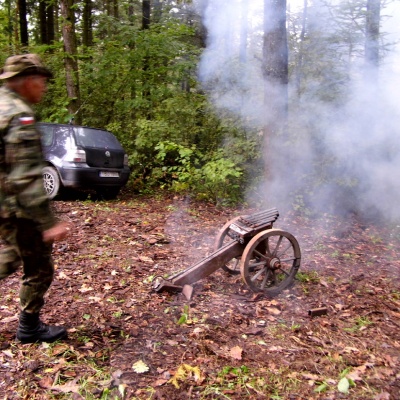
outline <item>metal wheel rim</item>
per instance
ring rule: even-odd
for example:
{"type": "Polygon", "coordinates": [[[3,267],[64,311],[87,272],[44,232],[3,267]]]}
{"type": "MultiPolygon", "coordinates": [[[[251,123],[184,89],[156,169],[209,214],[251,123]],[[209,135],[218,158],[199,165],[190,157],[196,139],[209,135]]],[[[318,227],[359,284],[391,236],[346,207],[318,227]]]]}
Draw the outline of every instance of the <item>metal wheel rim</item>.
{"type": "Polygon", "coordinates": [[[43,181],[45,190],[48,195],[50,195],[53,193],[55,186],[55,182],[52,175],[48,173],[44,173],[43,176],[43,181]]]}

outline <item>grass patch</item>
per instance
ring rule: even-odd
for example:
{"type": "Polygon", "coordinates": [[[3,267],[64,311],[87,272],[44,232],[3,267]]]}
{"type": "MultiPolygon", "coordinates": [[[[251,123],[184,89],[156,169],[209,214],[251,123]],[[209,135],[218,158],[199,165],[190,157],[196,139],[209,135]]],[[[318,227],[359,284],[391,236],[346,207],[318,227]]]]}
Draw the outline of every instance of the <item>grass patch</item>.
{"type": "Polygon", "coordinates": [[[305,272],[299,271],[296,275],[296,280],[297,280],[302,283],[319,283],[320,281],[320,277],[317,271],[309,271],[305,272]]]}

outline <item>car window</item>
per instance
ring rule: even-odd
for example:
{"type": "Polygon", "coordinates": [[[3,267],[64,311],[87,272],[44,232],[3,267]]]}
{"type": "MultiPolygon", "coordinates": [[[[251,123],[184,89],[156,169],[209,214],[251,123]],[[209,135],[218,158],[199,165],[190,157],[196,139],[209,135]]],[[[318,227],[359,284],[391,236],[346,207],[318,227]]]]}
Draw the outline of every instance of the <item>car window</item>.
{"type": "Polygon", "coordinates": [[[51,146],[53,142],[54,138],[54,133],[53,128],[52,126],[42,125],[38,125],[38,128],[41,133],[41,137],[42,145],[46,147],[51,146]]]}
{"type": "Polygon", "coordinates": [[[72,135],[69,134],[71,130],[70,126],[66,126],[60,125],[62,126],[56,126],[55,131],[56,142],[54,147],[55,147],[54,151],[59,153],[60,154],[64,154],[68,148],[69,149],[74,148],[75,146],[72,135]]]}
{"type": "Polygon", "coordinates": [[[123,150],[121,145],[115,136],[109,132],[101,130],[81,127],[77,127],[74,129],[75,133],[75,138],[78,146],[87,147],[97,148],[97,147],[114,149],[123,150]]]}

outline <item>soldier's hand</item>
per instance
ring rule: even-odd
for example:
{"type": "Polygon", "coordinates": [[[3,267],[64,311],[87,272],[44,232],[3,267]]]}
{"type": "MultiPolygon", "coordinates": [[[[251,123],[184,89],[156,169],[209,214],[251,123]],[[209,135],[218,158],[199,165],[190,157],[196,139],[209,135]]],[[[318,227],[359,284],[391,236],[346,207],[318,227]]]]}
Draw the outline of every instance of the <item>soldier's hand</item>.
{"type": "Polygon", "coordinates": [[[71,229],[71,225],[69,223],[62,221],[64,222],[59,222],[52,227],[42,232],[43,239],[45,242],[49,242],[58,241],[64,239],[69,233],[71,229]]]}

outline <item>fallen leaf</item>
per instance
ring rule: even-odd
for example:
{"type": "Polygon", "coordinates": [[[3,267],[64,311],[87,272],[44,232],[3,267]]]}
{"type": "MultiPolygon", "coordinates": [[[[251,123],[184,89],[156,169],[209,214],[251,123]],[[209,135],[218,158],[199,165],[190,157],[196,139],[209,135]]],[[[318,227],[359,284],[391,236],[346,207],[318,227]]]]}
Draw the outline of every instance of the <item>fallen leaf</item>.
{"type": "Polygon", "coordinates": [[[346,376],[347,378],[352,380],[353,381],[359,381],[363,380],[363,379],[360,374],[364,374],[367,368],[371,368],[373,365],[374,364],[366,363],[362,365],[354,368],[353,368],[351,372],[349,372],[346,376]]]}
{"type": "Polygon", "coordinates": [[[78,378],[71,381],[70,381],[63,385],[55,385],[50,388],[53,390],[55,390],[64,393],[74,393],[79,394],[80,386],[80,385],[76,383],[78,379],[78,378]]]}
{"type": "Polygon", "coordinates": [[[154,260],[149,257],[146,256],[142,256],[142,254],[139,258],[142,262],[150,264],[154,264],[154,260]]]}
{"type": "Polygon", "coordinates": [[[315,381],[320,379],[320,376],[315,374],[307,373],[302,373],[302,376],[307,379],[310,380],[311,380],[315,381]]]}
{"type": "Polygon", "coordinates": [[[268,307],[266,308],[268,312],[274,315],[280,315],[281,313],[281,312],[278,308],[272,307],[268,307]]]}
{"type": "Polygon", "coordinates": [[[70,279],[62,270],[58,275],[58,279],[70,279]]]}
{"type": "Polygon", "coordinates": [[[199,367],[193,367],[187,364],[182,364],[178,369],[174,375],[168,382],[168,383],[172,383],[178,390],[180,386],[178,381],[183,381],[193,377],[196,382],[199,382],[201,379],[201,372],[199,367]]]}
{"type": "Polygon", "coordinates": [[[156,386],[161,386],[168,382],[168,380],[166,379],[157,379],[154,383],[153,381],[153,386],[158,387],[156,386]]]}
{"type": "Polygon", "coordinates": [[[230,349],[230,356],[235,359],[240,360],[242,359],[242,355],[243,349],[238,346],[236,346],[230,349]]]}
{"type": "Polygon", "coordinates": [[[13,358],[14,357],[13,353],[9,350],[5,350],[3,351],[1,352],[10,358],[13,358]]]}
{"type": "Polygon", "coordinates": [[[339,382],[337,387],[339,392],[342,393],[347,394],[349,390],[350,385],[349,380],[345,377],[339,381],[339,382]]]}
{"type": "Polygon", "coordinates": [[[78,288],[79,291],[83,293],[86,292],[94,290],[92,287],[87,287],[84,283],[79,290],[78,288]]]}
{"type": "Polygon", "coordinates": [[[148,371],[149,369],[149,367],[141,360],[138,361],[132,365],[132,369],[137,373],[143,373],[148,371]]]}
{"type": "Polygon", "coordinates": [[[44,377],[38,381],[38,384],[40,388],[47,389],[51,387],[53,382],[53,379],[49,376],[45,376],[47,377],[44,377]]]}
{"type": "Polygon", "coordinates": [[[61,343],[63,344],[56,344],[51,350],[51,352],[53,356],[57,356],[69,350],[69,346],[67,344],[61,343]]]}
{"type": "Polygon", "coordinates": [[[91,300],[92,300],[96,302],[100,302],[102,299],[101,297],[93,296],[89,296],[88,299],[91,300]]]}
{"type": "Polygon", "coordinates": [[[275,351],[279,352],[283,350],[284,349],[280,346],[272,346],[268,348],[268,351],[275,352],[275,351]]]}
{"type": "Polygon", "coordinates": [[[348,346],[344,348],[343,352],[348,353],[353,353],[351,352],[358,353],[361,351],[359,349],[352,347],[348,346]]]}
{"type": "Polygon", "coordinates": [[[346,375],[347,378],[352,380],[355,381],[359,381],[363,380],[360,375],[360,371],[358,370],[354,370],[352,371],[346,375]]]}
{"type": "Polygon", "coordinates": [[[389,393],[387,392],[383,392],[378,394],[374,397],[374,400],[390,400],[390,398],[391,398],[389,393]]]}
{"type": "Polygon", "coordinates": [[[118,390],[122,397],[123,399],[125,396],[125,392],[127,385],[125,384],[119,384],[118,386],[118,390]]]}
{"type": "Polygon", "coordinates": [[[263,333],[263,329],[261,328],[253,328],[245,332],[246,335],[255,335],[253,336],[259,335],[263,333]]]}

